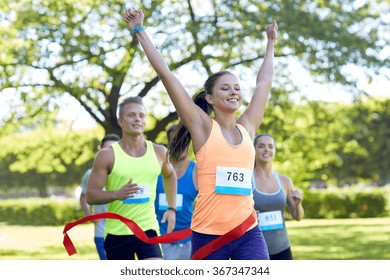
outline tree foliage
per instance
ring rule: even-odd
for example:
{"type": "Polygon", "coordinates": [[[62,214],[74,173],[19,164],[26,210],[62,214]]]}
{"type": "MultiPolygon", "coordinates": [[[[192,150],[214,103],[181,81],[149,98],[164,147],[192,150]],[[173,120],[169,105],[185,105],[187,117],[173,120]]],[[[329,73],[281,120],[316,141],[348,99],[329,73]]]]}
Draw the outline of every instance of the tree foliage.
{"type": "Polygon", "coordinates": [[[338,186],[342,186],[347,183],[352,184],[365,180],[380,185],[384,185],[390,182],[390,160],[388,156],[390,144],[390,124],[389,120],[390,100],[380,100],[364,98],[359,101],[349,104],[306,101],[300,104],[293,104],[289,107],[275,106],[272,112],[267,111],[260,132],[267,132],[274,136],[276,144],[276,167],[281,173],[288,174],[298,186],[307,187],[314,181],[324,181],[338,186]]]}
{"type": "MultiPolygon", "coordinates": [[[[390,160],[388,156],[390,144],[390,122],[389,118],[390,100],[382,100],[365,99],[351,104],[318,102],[308,101],[283,107],[277,106],[272,110],[267,111],[262,127],[258,132],[267,132],[274,136],[277,150],[275,164],[276,170],[291,177],[297,187],[306,188],[314,181],[324,181],[330,184],[341,186],[347,183],[353,184],[363,180],[383,185],[390,182],[390,160]]],[[[0,189],[4,193],[13,188],[32,187],[40,191],[41,196],[46,196],[49,186],[68,187],[79,184],[82,176],[87,168],[90,167],[95,156],[97,144],[103,134],[102,129],[97,129],[81,131],[73,131],[50,128],[44,128],[0,138],[0,144],[2,148],[0,152],[0,189]]],[[[161,142],[166,142],[166,137],[161,137],[161,142]]]]}
{"type": "Polygon", "coordinates": [[[12,188],[31,187],[37,189],[42,197],[47,196],[49,186],[60,187],[67,187],[79,184],[84,173],[91,166],[97,150],[97,146],[102,134],[102,129],[95,129],[83,131],[72,131],[49,128],[45,128],[0,138],[0,143],[2,147],[0,151],[1,166],[0,171],[0,188],[5,192],[12,188]]]}
{"type": "MultiPolygon", "coordinates": [[[[0,58],[0,93],[14,95],[10,111],[3,123],[37,124],[36,113],[54,112],[63,106],[61,96],[67,95],[77,101],[106,132],[119,132],[116,117],[116,109],[121,96],[134,95],[145,97],[152,110],[162,106],[167,108],[155,113],[155,126],[146,134],[153,141],[167,124],[175,120],[176,115],[156,75],[147,62],[136,40],[130,33],[121,16],[126,5],[124,1],[116,0],[51,0],[26,0],[16,1],[4,0],[1,5],[0,44],[2,51],[0,58]]],[[[250,0],[242,1],[190,1],[130,1],[131,6],[142,8],[145,12],[148,31],[165,58],[171,70],[177,72],[191,93],[195,93],[202,85],[207,75],[222,69],[237,70],[248,67],[257,72],[260,59],[264,52],[264,27],[275,18],[279,25],[279,41],[276,48],[277,64],[281,67],[287,58],[297,58],[311,73],[322,81],[340,83],[350,87],[351,92],[356,92],[355,81],[351,73],[345,71],[345,66],[352,65],[365,67],[367,75],[372,75],[381,67],[389,67],[389,61],[382,60],[380,54],[386,43],[381,31],[384,18],[379,16],[386,4],[382,1],[309,1],[287,0],[262,2],[250,0]]],[[[280,77],[288,77],[288,73],[276,75],[275,87],[286,94],[285,88],[292,82],[280,77]]],[[[244,81],[253,79],[243,75],[244,81]]],[[[252,78],[256,72],[250,72],[252,78]]]]}
{"type": "MultiPolygon", "coordinates": [[[[364,178],[381,182],[388,180],[389,114],[389,102],[366,101],[361,95],[356,78],[350,70],[351,66],[364,68],[366,76],[373,77],[380,69],[389,68],[390,61],[383,58],[387,46],[386,19],[389,10],[387,1],[346,1],[300,0],[257,1],[203,0],[129,1],[133,7],[144,9],[148,32],[166,60],[171,70],[175,72],[191,94],[199,90],[208,75],[222,69],[228,69],[237,74],[245,91],[250,92],[264,52],[265,42],[265,27],[273,19],[278,20],[279,34],[275,52],[276,69],[274,83],[261,130],[274,134],[278,147],[278,167],[294,179],[298,185],[307,186],[311,180],[335,180],[340,183],[357,178],[364,178]],[[354,105],[341,105],[308,101],[297,105],[292,102],[291,93],[299,91],[291,77],[290,68],[285,66],[292,60],[300,62],[319,82],[340,84],[356,97],[354,105]]],[[[91,163],[93,156],[93,145],[96,135],[80,135],[76,132],[61,132],[50,127],[60,127],[57,115],[72,100],[78,102],[106,133],[119,133],[116,115],[117,105],[124,96],[137,95],[144,97],[145,103],[150,110],[146,135],[149,139],[164,142],[163,131],[168,124],[177,120],[177,115],[156,74],[147,61],[137,41],[121,18],[126,3],[119,0],[23,0],[17,1],[3,0],[0,4],[0,94],[6,97],[8,108],[2,109],[0,139],[4,149],[0,152],[1,166],[0,176],[7,179],[8,187],[29,185],[42,186],[41,193],[45,194],[47,186],[54,184],[67,186],[78,182],[85,166],[91,163]]],[[[244,93],[245,102],[250,96],[244,93]]]]}

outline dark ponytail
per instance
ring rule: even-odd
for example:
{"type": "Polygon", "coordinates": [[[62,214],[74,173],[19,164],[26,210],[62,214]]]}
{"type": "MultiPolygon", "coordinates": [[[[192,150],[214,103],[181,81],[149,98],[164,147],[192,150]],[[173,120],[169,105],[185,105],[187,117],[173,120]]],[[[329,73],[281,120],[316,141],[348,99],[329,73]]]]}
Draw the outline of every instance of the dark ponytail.
{"type": "MultiPolygon", "coordinates": [[[[188,130],[181,121],[180,121],[174,130],[171,141],[169,141],[168,150],[169,155],[173,160],[178,160],[181,155],[188,147],[191,141],[191,136],[188,130]]],[[[228,74],[233,75],[230,71],[221,71],[209,76],[204,85],[204,90],[193,96],[194,103],[198,106],[210,116],[213,111],[213,107],[207,102],[205,98],[206,94],[212,95],[214,86],[216,82],[220,77],[228,74]]]]}
{"type": "Polygon", "coordinates": [[[171,141],[168,141],[168,153],[171,159],[175,161],[178,161],[183,152],[187,149],[191,140],[191,138],[190,134],[188,130],[180,120],[179,122],[176,126],[171,133],[171,141]]]}
{"type": "MultiPolygon", "coordinates": [[[[176,126],[171,133],[172,136],[170,137],[171,141],[168,141],[168,152],[171,159],[175,160],[179,159],[183,152],[187,150],[191,141],[191,136],[188,130],[180,120],[176,126]]],[[[211,105],[207,102],[205,98],[206,94],[204,90],[193,96],[194,103],[198,106],[209,115],[210,115],[213,110],[211,105]]]]}

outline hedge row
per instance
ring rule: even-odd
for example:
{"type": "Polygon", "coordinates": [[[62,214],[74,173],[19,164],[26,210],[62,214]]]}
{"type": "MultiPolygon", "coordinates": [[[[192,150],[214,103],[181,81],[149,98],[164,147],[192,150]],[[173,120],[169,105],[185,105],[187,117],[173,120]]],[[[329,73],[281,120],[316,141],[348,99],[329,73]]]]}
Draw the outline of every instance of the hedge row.
{"type": "Polygon", "coordinates": [[[380,217],[389,215],[388,189],[370,187],[372,188],[361,189],[357,188],[335,189],[315,189],[305,190],[303,193],[304,198],[302,204],[304,208],[306,218],[355,218],[380,217]]]}
{"type": "Polygon", "coordinates": [[[84,216],[77,199],[62,199],[38,198],[24,198],[22,199],[9,199],[0,201],[0,221],[18,225],[55,226],[64,225],[69,222],[77,220],[84,216]]]}
{"type": "MultiPolygon", "coordinates": [[[[388,215],[390,207],[388,204],[390,188],[373,188],[361,189],[350,188],[346,189],[319,189],[305,190],[303,193],[304,198],[302,203],[305,211],[305,218],[351,218],[380,217],[388,215]]],[[[56,226],[62,225],[79,219],[84,216],[77,199],[59,199],[25,198],[23,199],[14,199],[0,200],[0,222],[6,222],[10,224],[27,225],[35,225],[39,226],[43,225],[56,226]]],[[[286,215],[288,219],[290,215],[286,215]]]]}

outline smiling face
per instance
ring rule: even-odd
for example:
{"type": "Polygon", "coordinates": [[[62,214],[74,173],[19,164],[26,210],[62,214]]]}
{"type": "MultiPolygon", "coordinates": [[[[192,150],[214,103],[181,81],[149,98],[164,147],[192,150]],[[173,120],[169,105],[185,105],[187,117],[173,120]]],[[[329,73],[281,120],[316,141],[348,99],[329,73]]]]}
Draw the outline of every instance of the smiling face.
{"type": "Polygon", "coordinates": [[[206,98],[207,102],[212,105],[214,109],[218,109],[224,111],[229,111],[233,112],[239,109],[242,103],[242,95],[238,79],[233,74],[227,73],[218,78],[212,88],[212,93],[207,93],[206,98]]]}
{"type": "Polygon", "coordinates": [[[255,148],[255,156],[256,162],[272,162],[275,156],[276,151],[275,148],[274,140],[271,136],[265,135],[264,135],[257,138],[254,146],[255,148]]]}
{"type": "Polygon", "coordinates": [[[143,134],[145,128],[146,122],[146,110],[144,106],[140,104],[136,103],[129,103],[124,105],[122,110],[122,114],[118,120],[118,122],[121,127],[124,134],[133,135],[138,135],[143,134]]]}

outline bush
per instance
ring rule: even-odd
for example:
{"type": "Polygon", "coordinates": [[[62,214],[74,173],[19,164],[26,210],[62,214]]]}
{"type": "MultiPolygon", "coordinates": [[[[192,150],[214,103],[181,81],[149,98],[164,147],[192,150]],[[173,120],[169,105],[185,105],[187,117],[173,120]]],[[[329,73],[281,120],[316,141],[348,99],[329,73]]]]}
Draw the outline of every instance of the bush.
{"type": "Polygon", "coordinates": [[[348,193],[342,192],[325,192],[322,197],[321,202],[322,200],[322,206],[320,210],[321,216],[331,218],[346,218],[350,217],[351,211],[353,207],[352,195],[348,193]]]}
{"type": "MultiPolygon", "coordinates": [[[[352,218],[379,217],[389,215],[389,196],[390,188],[379,188],[355,189],[356,188],[341,189],[312,189],[303,191],[303,205],[306,218],[352,218]]],[[[0,200],[0,222],[6,222],[10,224],[42,226],[60,226],[78,220],[84,216],[77,199],[61,199],[39,198],[24,198],[22,199],[14,199],[0,200]]]]}
{"type": "Polygon", "coordinates": [[[305,213],[305,217],[310,218],[325,218],[324,213],[321,212],[323,192],[321,190],[317,189],[312,189],[314,190],[304,191],[303,194],[303,198],[302,205],[304,209],[305,213]]]}
{"type": "Polygon", "coordinates": [[[42,225],[53,226],[64,225],[69,222],[80,219],[84,216],[77,199],[65,199],[35,198],[25,198],[23,199],[12,199],[0,201],[0,221],[9,223],[10,224],[25,225],[44,226],[42,225]]]}
{"type": "Polygon", "coordinates": [[[374,217],[385,210],[386,208],[386,196],[384,195],[380,192],[375,192],[365,193],[361,192],[356,194],[355,203],[356,201],[357,211],[357,215],[360,217],[374,217]]]}
{"type": "Polygon", "coordinates": [[[359,189],[351,188],[347,189],[314,189],[306,190],[302,193],[304,198],[302,204],[305,211],[305,218],[353,218],[376,217],[387,216],[389,207],[387,205],[388,202],[386,189],[378,188],[359,189]]]}

